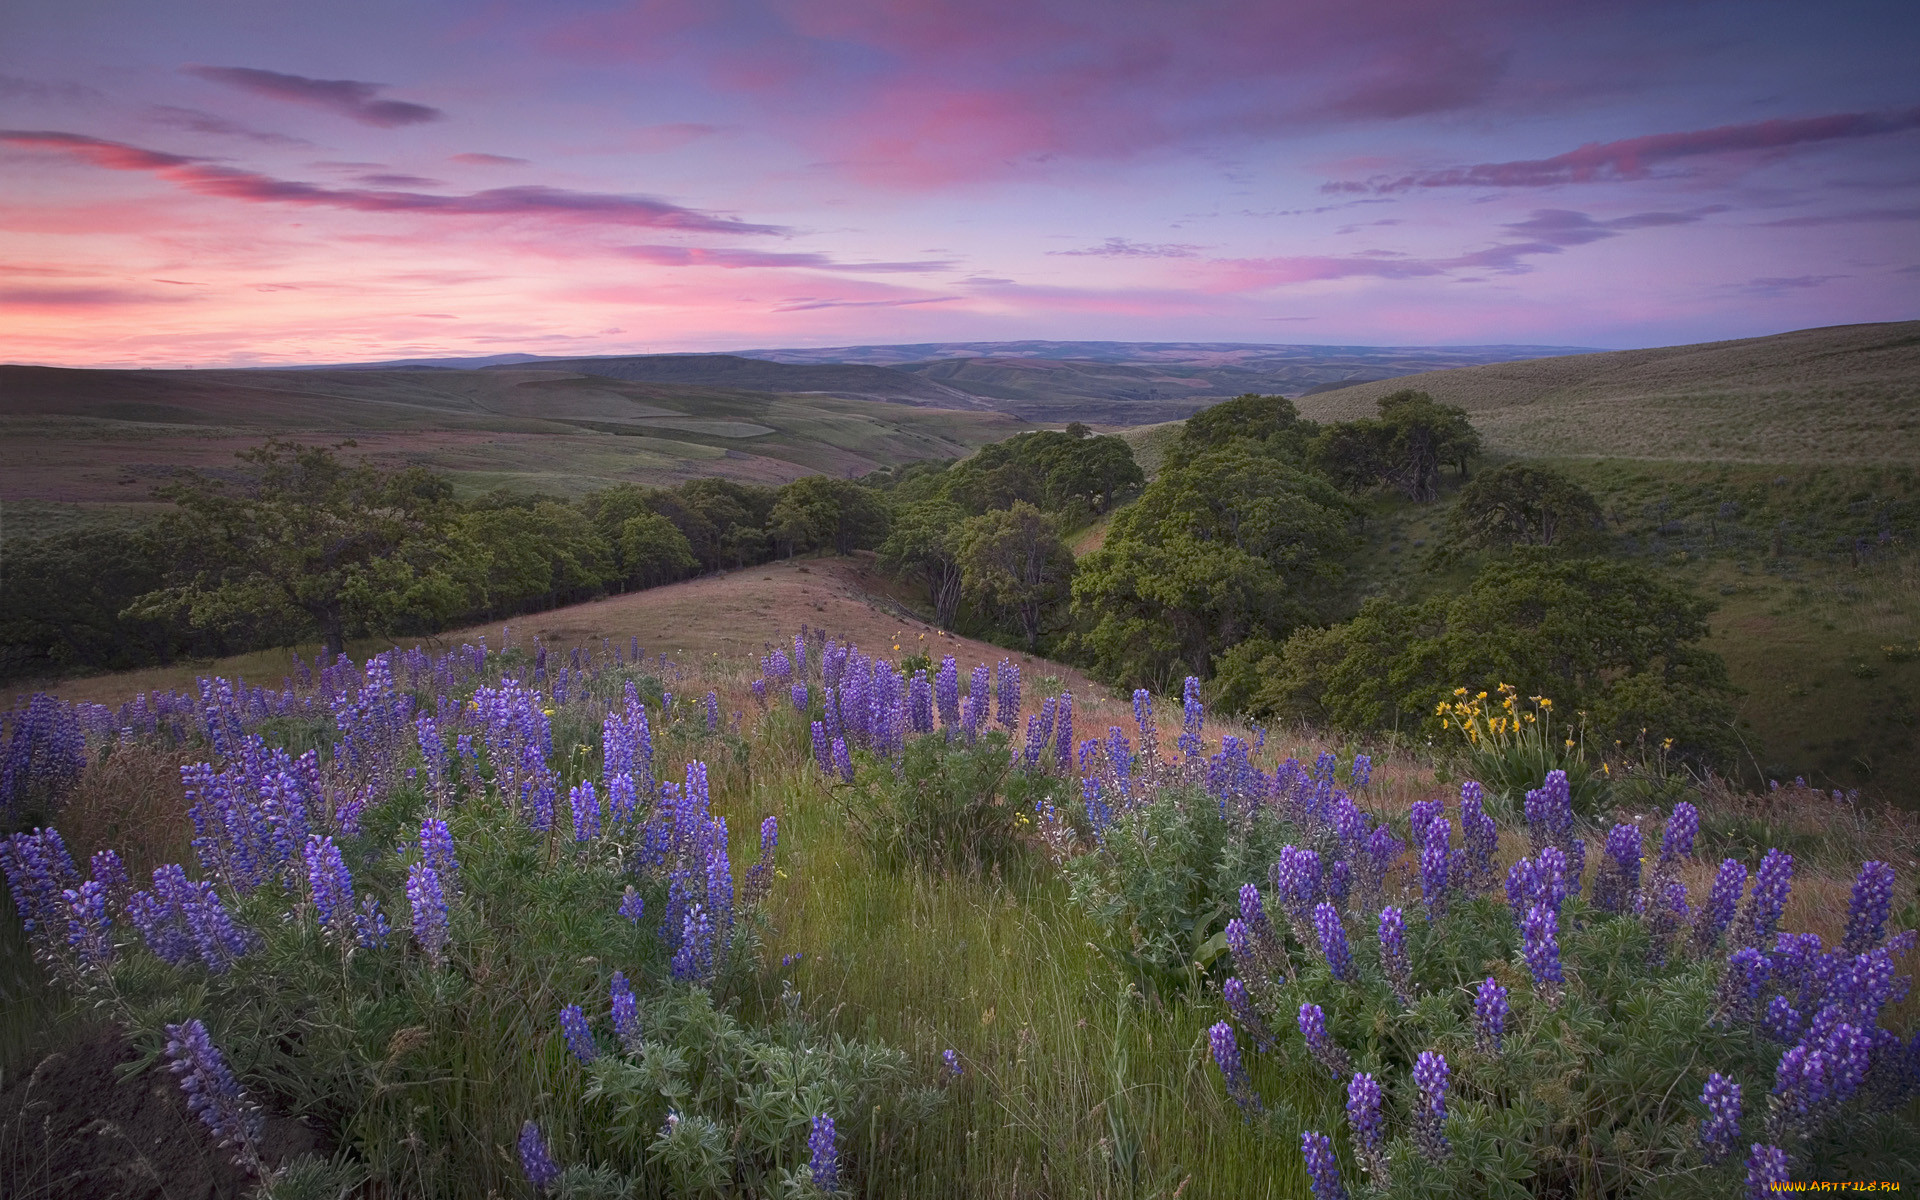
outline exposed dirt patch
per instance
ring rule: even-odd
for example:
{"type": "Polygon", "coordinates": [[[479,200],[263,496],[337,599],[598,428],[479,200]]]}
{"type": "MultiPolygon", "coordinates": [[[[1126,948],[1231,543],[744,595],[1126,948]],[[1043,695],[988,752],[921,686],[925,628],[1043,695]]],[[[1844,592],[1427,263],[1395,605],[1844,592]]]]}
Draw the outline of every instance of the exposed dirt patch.
{"type": "MultiPolygon", "coordinates": [[[[187,1109],[175,1077],[161,1064],[122,1080],[116,1068],[139,1057],[132,1047],[114,1030],[101,1030],[43,1058],[34,1070],[0,1086],[0,1195],[25,1200],[219,1200],[247,1195],[253,1182],[217,1148],[208,1132],[187,1109]]],[[[296,1120],[269,1117],[262,1149],[272,1164],[323,1148],[319,1132],[296,1120]]]]}

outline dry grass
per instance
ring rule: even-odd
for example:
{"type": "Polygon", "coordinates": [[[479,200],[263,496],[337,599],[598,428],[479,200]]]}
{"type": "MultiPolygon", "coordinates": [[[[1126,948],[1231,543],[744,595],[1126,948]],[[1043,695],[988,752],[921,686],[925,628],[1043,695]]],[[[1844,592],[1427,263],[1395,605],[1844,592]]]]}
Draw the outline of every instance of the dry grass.
{"type": "Polygon", "coordinates": [[[1467,410],[1491,450],[1511,454],[1752,462],[1912,462],[1920,459],[1920,321],[1805,330],[1758,339],[1573,356],[1457,368],[1348,387],[1299,400],[1302,414],[1322,422],[1372,416],[1379,397],[1403,388],[1416,388],[1467,410]]]}

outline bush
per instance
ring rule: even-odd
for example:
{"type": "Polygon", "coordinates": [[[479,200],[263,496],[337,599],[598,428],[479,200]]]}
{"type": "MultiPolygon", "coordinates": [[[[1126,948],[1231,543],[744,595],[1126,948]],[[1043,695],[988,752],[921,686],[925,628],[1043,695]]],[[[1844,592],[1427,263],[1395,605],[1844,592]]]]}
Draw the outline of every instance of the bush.
{"type": "Polygon", "coordinates": [[[898,765],[862,753],[855,782],[842,802],[848,817],[868,852],[893,865],[940,869],[1004,867],[1022,856],[1030,843],[1035,806],[1052,801],[1061,790],[1061,779],[1023,764],[1010,749],[1010,738],[998,730],[982,734],[974,744],[933,733],[909,739],[898,765]]]}

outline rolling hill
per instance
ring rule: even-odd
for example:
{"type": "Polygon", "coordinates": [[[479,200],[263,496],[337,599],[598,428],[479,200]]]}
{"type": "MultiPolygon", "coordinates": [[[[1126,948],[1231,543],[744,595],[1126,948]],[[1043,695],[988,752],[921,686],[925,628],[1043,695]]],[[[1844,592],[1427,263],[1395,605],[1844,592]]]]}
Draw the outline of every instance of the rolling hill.
{"type": "Polygon", "coordinates": [[[236,452],[268,436],[311,435],[356,441],[352,454],[389,465],[423,465],[447,473],[464,494],[503,486],[570,496],[620,480],[661,485],[709,475],[776,484],[811,473],[856,474],[910,459],[960,456],[1027,426],[999,412],[928,407],[827,394],[793,395],[741,389],[621,380],[542,365],[486,370],[113,371],[0,366],[0,502],[5,504],[4,536],[30,535],[88,519],[143,511],[151,487],[182,467],[223,470],[236,452]]]}
{"type": "Polygon", "coordinates": [[[1353,385],[1299,399],[1302,414],[1323,422],[1372,415],[1380,395],[1411,387],[1467,409],[1491,451],[1510,454],[1753,463],[1920,462],[1920,321],[1817,328],[1759,338],[1642,350],[1615,351],[1469,366],[1353,385]]]}

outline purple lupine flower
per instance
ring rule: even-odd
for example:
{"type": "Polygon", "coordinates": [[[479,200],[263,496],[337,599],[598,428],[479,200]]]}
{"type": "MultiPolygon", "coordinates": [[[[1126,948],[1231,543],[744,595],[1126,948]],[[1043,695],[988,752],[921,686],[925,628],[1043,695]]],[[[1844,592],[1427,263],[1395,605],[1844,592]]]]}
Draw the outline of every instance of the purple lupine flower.
{"type": "Polygon", "coordinates": [[[1222,1021],[1209,1028],[1209,1045],[1214,1059],[1224,1078],[1229,1095],[1249,1118],[1263,1109],[1242,1063],[1233,1028],[1229,1023],[1222,1021]]]}
{"type": "Polygon", "coordinates": [[[1747,883],[1747,871],[1739,861],[1725,858],[1719,868],[1707,902],[1700,910],[1694,922],[1693,945],[1696,953],[1704,954],[1718,945],[1725,930],[1734,917],[1747,883]]]}
{"type": "Polygon", "coordinates": [[[671,961],[673,978],[685,983],[706,984],[712,979],[714,963],[712,920],[701,904],[695,902],[688,907],[682,920],[682,942],[671,961]]]}
{"type": "Polygon", "coordinates": [[[553,775],[542,770],[531,780],[523,784],[530,828],[537,832],[543,833],[551,829],[554,821],[555,781],[553,775]]]}
{"type": "Polygon", "coordinates": [[[963,1075],[964,1070],[956,1050],[948,1049],[942,1052],[942,1062],[949,1079],[957,1079],[963,1075]]]}
{"type": "Polygon", "coordinates": [[[1725,975],[1716,998],[1714,1022],[1718,1024],[1739,1024],[1751,1020],[1762,988],[1769,974],[1769,964],[1766,958],[1751,947],[1740,947],[1729,957],[1725,975]]]}
{"type": "Polygon", "coordinates": [[[1177,740],[1178,747],[1190,758],[1199,756],[1203,748],[1201,737],[1204,720],[1204,706],[1200,698],[1200,682],[1196,676],[1186,676],[1183,687],[1183,731],[1177,740]]]}
{"type": "Polygon", "coordinates": [[[1332,864],[1328,871],[1326,885],[1327,894],[1336,904],[1345,905],[1351,892],[1353,875],[1350,862],[1344,858],[1332,864]]]}
{"type": "Polygon", "coordinates": [[[1411,844],[1417,850],[1424,849],[1426,842],[1426,828],[1435,819],[1444,815],[1445,808],[1443,800],[1422,800],[1414,803],[1410,809],[1409,820],[1411,844]]]}
{"type": "Polygon", "coordinates": [[[455,850],[453,839],[445,820],[430,816],[423,820],[420,832],[420,844],[423,861],[433,868],[445,887],[457,892],[460,866],[455,850]]]}
{"type": "Polygon", "coordinates": [[[1413,1074],[1421,1093],[1421,1102],[1415,1113],[1415,1131],[1423,1154],[1431,1161],[1438,1162],[1450,1155],[1450,1146],[1444,1133],[1449,1085],[1449,1066],[1443,1055],[1432,1051],[1422,1051],[1418,1057],[1413,1074]]]}
{"type": "Polygon", "coordinates": [[[1498,849],[1498,828],[1493,819],[1483,811],[1481,785],[1469,780],[1463,787],[1460,805],[1462,835],[1469,862],[1473,890],[1477,892],[1493,886],[1495,878],[1494,860],[1498,849]]]}
{"type": "Polygon", "coordinates": [[[111,921],[108,914],[108,894],[106,886],[97,880],[87,880],[77,889],[70,888],[63,891],[63,898],[67,911],[67,944],[77,955],[82,964],[90,968],[105,968],[113,957],[113,945],[109,932],[111,921]]]}
{"type": "Polygon", "coordinates": [[[1351,768],[1351,786],[1356,790],[1365,789],[1369,785],[1372,766],[1371,758],[1367,755],[1356,755],[1353,760],[1351,768]]]}
{"type": "Polygon", "coordinates": [[[1273,870],[1276,897],[1294,919],[1304,923],[1313,906],[1324,896],[1324,883],[1319,855],[1315,851],[1284,845],[1273,870]]]}
{"type": "Polygon", "coordinates": [[[751,693],[757,705],[764,712],[767,704],[766,695],[766,679],[751,680],[750,687],[751,693]]]}
{"type": "Polygon", "coordinates": [[[1324,1010],[1318,1005],[1308,1002],[1300,1006],[1297,1018],[1298,1026],[1312,1054],[1335,1080],[1348,1076],[1351,1070],[1350,1061],[1345,1051],[1332,1040],[1326,1026],[1324,1010]]]}
{"type": "Polygon", "coordinates": [[[92,855],[89,866],[92,880],[99,883],[111,894],[123,894],[129,886],[129,875],[118,853],[110,849],[104,849],[92,855]]]}
{"type": "Polygon", "coordinates": [[[804,712],[808,707],[810,700],[809,684],[797,681],[790,686],[790,699],[795,712],[804,712]]]}
{"type": "Polygon", "coordinates": [[[1660,853],[1660,861],[1663,866],[1670,866],[1684,858],[1691,857],[1699,826],[1699,814],[1697,808],[1689,802],[1681,801],[1675,805],[1663,832],[1660,853]]]}
{"type": "Polygon", "coordinates": [[[963,733],[969,745],[973,743],[982,724],[987,720],[990,686],[990,675],[988,667],[983,663],[973,669],[970,675],[968,697],[962,713],[963,733]]]}
{"type": "Polygon", "coordinates": [[[588,1064],[598,1057],[599,1052],[581,1006],[577,1004],[569,1004],[562,1009],[560,1015],[560,1025],[569,1049],[580,1063],[588,1064]]]}
{"type": "Polygon", "coordinates": [[[842,738],[834,738],[832,748],[833,764],[844,781],[848,783],[854,782],[855,770],[846,741],[842,738]]]}
{"type": "Polygon", "coordinates": [[[1626,911],[1639,888],[1642,863],[1642,837],[1637,825],[1622,823],[1613,826],[1606,841],[1605,858],[1596,876],[1594,896],[1594,903],[1604,911],[1618,913],[1626,911]]]}
{"type": "Polygon", "coordinates": [[[1656,966],[1665,962],[1672,940],[1685,924],[1689,914],[1688,896],[1685,885],[1677,879],[1669,879],[1648,900],[1647,920],[1649,932],[1648,962],[1656,966]]]}
{"type": "Polygon", "coordinates": [[[586,843],[599,836],[601,825],[601,806],[592,781],[584,780],[570,790],[569,797],[571,806],[575,843],[586,843]]]}
{"type": "Polygon", "coordinates": [[[1423,899],[1427,907],[1430,921],[1437,923],[1445,917],[1448,905],[1447,891],[1451,864],[1449,845],[1451,834],[1451,823],[1444,817],[1436,817],[1425,825],[1422,835],[1424,841],[1421,852],[1420,874],[1423,899]]]}
{"type": "Polygon", "coordinates": [[[707,729],[710,734],[718,732],[720,717],[720,707],[716,692],[710,690],[705,699],[707,729]]]}
{"type": "Polygon", "coordinates": [[[384,948],[392,926],[381,910],[375,897],[369,894],[363,898],[354,918],[356,937],[360,946],[370,949],[384,948]]]}
{"type": "Polygon", "coordinates": [[[812,745],[816,762],[823,775],[831,776],[833,772],[833,764],[825,724],[821,721],[812,721],[811,726],[812,745]]]}
{"type": "Polygon", "coordinates": [[[1825,1050],[1809,1047],[1804,1041],[1789,1049],[1782,1057],[1777,1068],[1772,1107],[1767,1122],[1767,1134],[1776,1140],[1806,1132],[1812,1113],[1832,1097],[1831,1063],[1825,1050]]]}
{"type": "Polygon", "coordinates": [[[1746,1179],[1749,1200],[1768,1200],[1777,1193],[1772,1185],[1789,1182],[1788,1161],[1784,1151],[1775,1145],[1755,1143],[1751,1146],[1746,1179]]]}
{"type": "Polygon", "coordinates": [[[944,728],[951,728],[960,724],[960,711],[957,662],[953,655],[946,655],[943,659],[934,679],[934,697],[941,724],[944,728]]]}
{"type": "Polygon", "coordinates": [[[200,1019],[192,1018],[183,1023],[166,1026],[169,1069],[180,1077],[181,1087],[186,1094],[188,1107],[213,1133],[222,1149],[232,1148],[234,1163],[258,1176],[263,1170],[257,1147],[265,1127],[260,1109],[246,1096],[200,1019]]]}
{"type": "Polygon", "coordinates": [[[529,1182],[536,1190],[543,1192],[557,1182],[562,1174],[561,1169],[551,1156],[537,1125],[531,1119],[524,1122],[518,1141],[518,1149],[523,1170],[529,1182]]]}
{"type": "Polygon", "coordinates": [[[1769,1003],[1761,1025],[1771,1037],[1783,1043],[1793,1043],[1802,1036],[1803,1028],[1802,1016],[1785,995],[1775,995],[1769,1003]]]}
{"type": "Polygon", "coordinates": [[[1559,847],[1549,846],[1541,849],[1538,855],[1536,869],[1536,901],[1558,911],[1568,896],[1577,891],[1573,878],[1573,867],[1559,847]]]}
{"type": "Polygon", "coordinates": [[[1147,689],[1141,688],[1133,692],[1132,705],[1143,758],[1151,762],[1157,754],[1157,730],[1152,711],[1151,696],[1147,689]]]}
{"type": "Polygon", "coordinates": [[[448,911],[443,889],[436,872],[423,862],[411,865],[406,891],[410,902],[414,934],[430,963],[436,968],[444,965],[446,944],[448,940],[448,911]]]}
{"type": "Polygon", "coordinates": [[[63,927],[62,894],[65,888],[79,884],[78,872],[57,830],[49,827],[28,833],[15,833],[0,843],[0,866],[4,869],[16,906],[29,933],[49,937],[54,936],[51,931],[63,927]]]}
{"type": "Polygon", "coordinates": [[[1411,968],[1405,945],[1405,926],[1403,910],[1396,906],[1386,906],[1380,913],[1378,928],[1381,968],[1396,998],[1404,1006],[1413,1002],[1411,968]]]}
{"type": "Polygon", "coordinates": [[[1772,939],[1791,890],[1794,861],[1792,855],[1775,848],[1769,850],[1756,873],[1752,890],[1741,907],[1729,936],[1732,945],[1758,948],[1772,939]]]}
{"type": "Polygon", "coordinates": [[[1506,1018],[1509,1012],[1509,991],[1489,976],[1478,986],[1474,1008],[1476,1043],[1481,1050],[1497,1054],[1501,1049],[1506,1018]]]}
{"type": "Polygon", "coordinates": [[[1535,861],[1530,858],[1521,858],[1514,862],[1509,869],[1506,882],[1506,892],[1509,905],[1516,923],[1524,919],[1525,910],[1535,903],[1538,890],[1538,878],[1535,861]]]}
{"type": "Polygon", "coordinates": [[[1340,1177],[1330,1138],[1320,1132],[1308,1131],[1302,1134],[1302,1151],[1310,1178],[1313,1200],[1347,1200],[1347,1194],[1340,1177]]]}
{"type": "Polygon", "coordinates": [[[1698,1139],[1706,1162],[1710,1165],[1717,1164],[1730,1155],[1739,1132],[1742,1107],[1741,1087],[1714,1071],[1709,1076],[1699,1099],[1708,1113],[1700,1127],[1698,1139]]]}
{"type": "Polygon", "coordinates": [[[645,901],[631,884],[624,888],[622,900],[617,909],[618,914],[637,926],[643,917],[645,909],[645,901]]]}
{"type": "Polygon", "coordinates": [[[180,915],[203,961],[212,973],[220,974],[229,969],[233,962],[253,948],[257,938],[234,922],[210,884],[204,881],[188,884],[181,872],[172,901],[180,915]]]}
{"type": "Polygon", "coordinates": [[[1564,978],[1557,941],[1558,917],[1553,909],[1536,904],[1530,908],[1523,923],[1523,955],[1533,977],[1536,992],[1551,1007],[1556,1005],[1564,978]]]}
{"type": "Polygon", "coordinates": [[[908,706],[910,727],[917,734],[931,733],[934,729],[934,702],[932,688],[926,670],[916,670],[908,686],[908,706]]]}
{"type": "Polygon", "coordinates": [[[1240,918],[1251,937],[1252,966],[1261,978],[1270,978],[1276,970],[1290,967],[1284,945],[1280,940],[1267,914],[1258,888],[1251,884],[1243,884],[1239,893],[1240,918]]]}
{"type": "Polygon", "coordinates": [[[813,1118],[808,1142],[809,1154],[809,1171],[813,1184],[822,1191],[831,1193],[839,1189],[839,1160],[835,1122],[832,1117],[824,1114],[813,1118]]]}
{"type": "Polygon", "coordinates": [[[1377,1188],[1386,1186],[1386,1162],[1384,1152],[1384,1122],[1382,1112],[1382,1091],[1374,1075],[1356,1072],[1349,1081],[1346,1111],[1363,1166],[1377,1188]]]}
{"type": "Polygon", "coordinates": [[[1243,919],[1237,917],[1229,920],[1224,931],[1227,946],[1235,964],[1242,972],[1257,976],[1262,974],[1259,955],[1255,949],[1249,927],[1243,919]]]}
{"type": "Polygon", "coordinates": [[[1314,928],[1324,956],[1335,979],[1344,982],[1354,982],[1357,978],[1350,952],[1346,933],[1338,911],[1333,904],[1324,901],[1315,906],[1313,917],[1314,928]]]}
{"type": "Polygon", "coordinates": [[[1884,938],[1895,881],[1893,868],[1884,862],[1870,861],[1863,864],[1851,894],[1847,930],[1842,947],[1845,953],[1856,955],[1865,953],[1879,946],[1884,938]]]}
{"type": "Polygon", "coordinates": [[[330,836],[309,835],[305,850],[305,860],[310,893],[320,926],[338,943],[344,944],[350,935],[355,902],[352,881],[341,854],[330,836]]]}
{"type": "Polygon", "coordinates": [[[1223,984],[1223,996],[1231,1014],[1254,1039],[1256,1050],[1263,1053],[1271,1050],[1276,1040],[1256,1010],[1243,982],[1238,977],[1231,977],[1223,984]]]}
{"type": "Polygon", "coordinates": [[[1021,683],[1019,665],[1003,658],[996,668],[995,698],[996,704],[995,720],[1011,733],[1015,732],[1021,709],[1021,683]]]}

